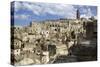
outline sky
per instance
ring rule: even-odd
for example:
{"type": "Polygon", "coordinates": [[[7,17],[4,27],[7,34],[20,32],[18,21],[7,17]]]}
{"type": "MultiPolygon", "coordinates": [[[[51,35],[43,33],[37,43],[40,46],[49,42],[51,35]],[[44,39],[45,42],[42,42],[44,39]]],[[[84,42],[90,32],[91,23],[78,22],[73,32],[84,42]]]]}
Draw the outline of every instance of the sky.
{"type": "Polygon", "coordinates": [[[13,7],[10,7],[15,9],[10,11],[15,13],[14,14],[13,16],[11,12],[11,19],[14,19],[14,24],[20,26],[24,26],[29,25],[30,22],[34,21],[38,21],[51,20],[60,19],[60,18],[75,19],[76,17],[76,10],[78,9],[80,13],[80,17],[89,18],[92,16],[98,17],[97,16],[97,6],[83,5],[70,5],[66,4],[54,3],[48,3],[32,2],[25,2],[17,1],[13,2],[13,5],[10,5],[13,7]]]}

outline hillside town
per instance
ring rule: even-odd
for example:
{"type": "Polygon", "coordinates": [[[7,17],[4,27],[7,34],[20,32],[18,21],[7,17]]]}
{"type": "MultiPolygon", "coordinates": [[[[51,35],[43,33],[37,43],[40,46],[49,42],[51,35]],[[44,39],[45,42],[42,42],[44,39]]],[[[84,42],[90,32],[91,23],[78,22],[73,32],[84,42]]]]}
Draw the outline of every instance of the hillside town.
{"type": "Polygon", "coordinates": [[[93,17],[87,19],[85,18],[80,18],[79,10],[77,10],[76,19],[71,19],[63,18],[52,20],[48,20],[37,22],[39,21],[34,21],[30,22],[30,24],[26,26],[11,26],[11,60],[12,64],[17,65],[24,65],[39,64],[43,64],[60,63],[72,62],[79,61],[92,61],[97,60],[97,18],[93,17]]]}

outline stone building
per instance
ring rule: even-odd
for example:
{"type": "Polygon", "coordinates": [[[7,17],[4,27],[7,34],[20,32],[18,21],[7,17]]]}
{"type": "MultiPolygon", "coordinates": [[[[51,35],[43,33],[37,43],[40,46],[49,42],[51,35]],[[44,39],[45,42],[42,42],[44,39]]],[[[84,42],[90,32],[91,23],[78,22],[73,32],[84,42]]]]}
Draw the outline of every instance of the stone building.
{"type": "MultiPolygon", "coordinates": [[[[91,39],[91,37],[95,37],[96,39],[97,31],[97,20],[92,18],[93,19],[87,20],[85,19],[81,19],[79,14],[79,10],[78,9],[76,15],[77,13],[76,19],[62,19],[52,20],[48,20],[40,22],[31,22],[29,26],[19,28],[17,27],[14,28],[14,34],[13,39],[14,37],[14,44],[12,40],[12,43],[11,47],[12,49],[12,54],[15,55],[23,56],[24,59],[22,60],[24,61],[25,58],[31,59],[33,64],[41,64],[50,63],[50,61],[53,57],[54,60],[54,57],[59,55],[60,56],[66,55],[66,56],[70,53],[69,50],[73,45],[77,45],[81,40],[85,38],[85,39],[88,38],[86,39],[91,39]]],[[[19,62],[21,62],[20,60],[19,62]]]]}

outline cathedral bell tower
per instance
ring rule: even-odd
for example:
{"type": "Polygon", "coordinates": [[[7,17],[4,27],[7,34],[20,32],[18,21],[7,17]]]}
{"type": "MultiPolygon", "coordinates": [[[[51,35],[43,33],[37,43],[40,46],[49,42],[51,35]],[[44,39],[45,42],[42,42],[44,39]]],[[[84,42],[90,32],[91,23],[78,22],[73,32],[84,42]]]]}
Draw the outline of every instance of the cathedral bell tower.
{"type": "Polygon", "coordinates": [[[78,9],[76,12],[76,19],[80,19],[80,13],[78,9]]]}

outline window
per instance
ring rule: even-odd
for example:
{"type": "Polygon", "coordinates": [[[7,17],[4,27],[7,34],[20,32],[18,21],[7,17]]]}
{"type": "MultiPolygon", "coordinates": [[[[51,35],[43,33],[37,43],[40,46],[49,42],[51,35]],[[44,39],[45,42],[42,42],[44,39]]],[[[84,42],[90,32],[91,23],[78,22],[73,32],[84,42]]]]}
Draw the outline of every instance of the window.
{"type": "Polygon", "coordinates": [[[57,31],[57,29],[54,30],[57,31]]]}
{"type": "Polygon", "coordinates": [[[18,50],[17,51],[18,53],[18,50]]]}

